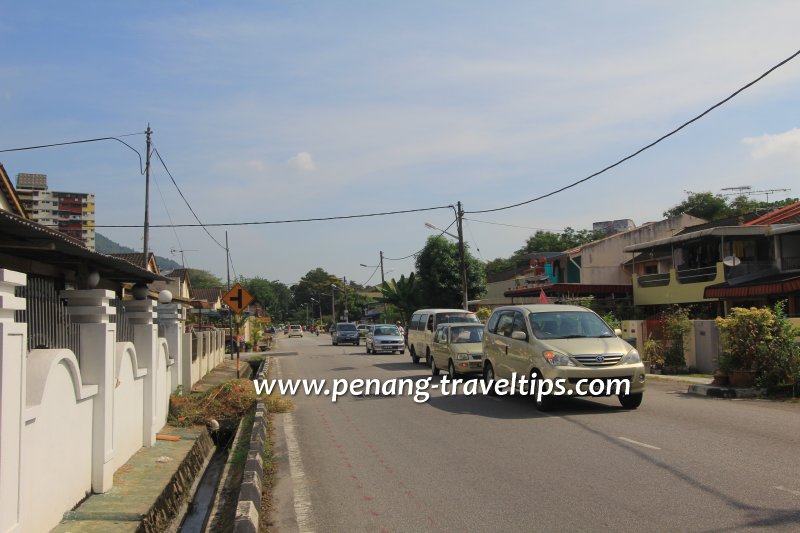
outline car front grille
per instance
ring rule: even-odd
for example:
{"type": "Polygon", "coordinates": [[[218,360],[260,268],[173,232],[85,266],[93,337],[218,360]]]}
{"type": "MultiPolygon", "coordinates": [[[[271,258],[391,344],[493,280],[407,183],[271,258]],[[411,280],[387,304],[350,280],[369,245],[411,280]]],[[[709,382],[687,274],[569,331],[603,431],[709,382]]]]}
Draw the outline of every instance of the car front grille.
{"type": "Polygon", "coordinates": [[[583,354],[573,356],[581,365],[592,367],[606,367],[618,364],[623,355],[621,354],[583,354]]]}
{"type": "Polygon", "coordinates": [[[474,353],[469,355],[472,360],[481,360],[482,358],[482,354],[478,353],[476,354],[474,353]]]}

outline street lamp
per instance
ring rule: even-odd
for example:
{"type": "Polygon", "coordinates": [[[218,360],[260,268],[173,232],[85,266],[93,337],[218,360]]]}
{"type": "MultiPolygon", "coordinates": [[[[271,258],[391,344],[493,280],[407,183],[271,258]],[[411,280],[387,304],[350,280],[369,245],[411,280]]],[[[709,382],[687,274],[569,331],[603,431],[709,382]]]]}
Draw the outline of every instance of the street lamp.
{"type": "Polygon", "coordinates": [[[309,311],[308,307],[308,303],[302,303],[301,305],[305,308],[306,313],[306,317],[305,324],[307,328],[308,326],[308,311],[309,311]]]}
{"type": "Polygon", "coordinates": [[[335,292],[338,288],[335,284],[331,284],[331,289],[332,289],[331,293],[332,307],[332,318],[333,324],[337,322],[335,310],[335,292]]]}
{"type": "Polygon", "coordinates": [[[319,318],[320,322],[320,327],[322,324],[322,314],[321,303],[316,299],[312,297],[311,296],[310,300],[317,303],[319,307],[319,314],[320,314],[319,318]]]}
{"type": "Polygon", "coordinates": [[[464,310],[468,310],[467,276],[465,256],[463,236],[462,223],[461,224],[463,213],[460,202],[458,202],[457,216],[456,221],[457,221],[458,235],[454,235],[436,226],[429,222],[425,222],[425,226],[429,228],[440,232],[458,241],[460,270],[461,270],[462,286],[463,297],[462,306],[464,310]]]}

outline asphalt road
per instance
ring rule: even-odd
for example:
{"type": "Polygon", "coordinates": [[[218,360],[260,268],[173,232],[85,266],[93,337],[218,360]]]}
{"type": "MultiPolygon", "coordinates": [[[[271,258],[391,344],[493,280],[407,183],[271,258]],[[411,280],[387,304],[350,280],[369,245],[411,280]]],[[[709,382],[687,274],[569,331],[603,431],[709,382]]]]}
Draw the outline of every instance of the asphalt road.
{"type": "MultiPolygon", "coordinates": [[[[333,531],[695,531],[800,530],[800,403],[711,399],[687,395],[685,384],[650,381],[642,406],[633,412],[621,409],[615,398],[565,400],[556,412],[539,414],[528,397],[444,396],[434,390],[428,403],[415,403],[411,397],[342,397],[334,404],[330,398],[296,395],[293,413],[275,416],[280,485],[276,488],[275,531],[333,531]]],[[[280,339],[276,350],[298,351],[297,355],[275,355],[274,377],[286,379],[429,378],[429,368],[412,364],[408,354],[367,355],[363,346],[332,346],[328,335],[280,339]]]]}

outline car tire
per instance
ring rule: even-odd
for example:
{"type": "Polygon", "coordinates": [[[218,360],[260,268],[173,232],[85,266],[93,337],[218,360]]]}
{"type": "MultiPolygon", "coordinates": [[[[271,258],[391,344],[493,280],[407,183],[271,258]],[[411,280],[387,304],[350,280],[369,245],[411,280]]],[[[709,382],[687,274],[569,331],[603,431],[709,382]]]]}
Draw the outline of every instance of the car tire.
{"type": "Polygon", "coordinates": [[[430,365],[432,376],[438,376],[440,373],[440,369],[435,365],[435,361],[431,358],[431,363],[430,365]]]}
{"type": "Polygon", "coordinates": [[[402,355],[405,354],[405,350],[401,350],[399,353],[402,355]]]}
{"type": "Polygon", "coordinates": [[[448,365],[448,375],[452,381],[453,380],[456,379],[458,375],[455,369],[452,359],[450,359],[448,365]]]}
{"type": "Polygon", "coordinates": [[[540,396],[538,392],[540,386],[539,384],[543,378],[539,372],[534,371],[530,378],[532,383],[536,383],[536,385],[532,392],[537,410],[541,412],[546,412],[550,411],[555,407],[556,401],[556,397],[551,394],[540,396]],[[535,372],[536,377],[532,376],[535,372]]]}
{"type": "Polygon", "coordinates": [[[338,341],[334,340],[332,342],[333,346],[338,346],[338,341]]]}
{"type": "Polygon", "coordinates": [[[431,355],[430,354],[430,350],[428,349],[426,349],[426,355],[425,360],[427,365],[430,366],[432,359],[431,355]]]}
{"type": "Polygon", "coordinates": [[[369,345],[365,343],[365,346],[366,352],[368,355],[372,353],[371,352],[369,345]]]}
{"type": "Polygon", "coordinates": [[[641,405],[643,398],[643,393],[635,393],[631,394],[623,395],[618,395],[618,398],[621,404],[624,409],[637,409],[641,405]]]}
{"type": "Polygon", "coordinates": [[[412,347],[414,346],[410,347],[410,354],[412,361],[412,363],[416,364],[419,362],[419,358],[416,354],[414,348],[412,347]]]}
{"type": "Polygon", "coordinates": [[[497,389],[495,383],[495,376],[493,367],[490,363],[486,363],[484,367],[483,374],[483,379],[487,386],[488,393],[493,396],[497,396],[497,389]]]}

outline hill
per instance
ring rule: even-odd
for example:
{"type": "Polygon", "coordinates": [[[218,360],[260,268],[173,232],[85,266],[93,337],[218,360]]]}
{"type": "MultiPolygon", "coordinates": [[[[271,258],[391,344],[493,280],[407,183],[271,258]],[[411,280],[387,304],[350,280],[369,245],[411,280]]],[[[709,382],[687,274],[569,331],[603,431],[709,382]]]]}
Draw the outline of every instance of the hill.
{"type": "MultiPolygon", "coordinates": [[[[115,242],[99,233],[95,234],[96,243],[95,247],[97,252],[105,254],[130,253],[135,253],[138,251],[115,242]]],[[[169,271],[178,268],[182,268],[182,265],[171,259],[156,255],[156,260],[161,271],[169,271]]]]}

